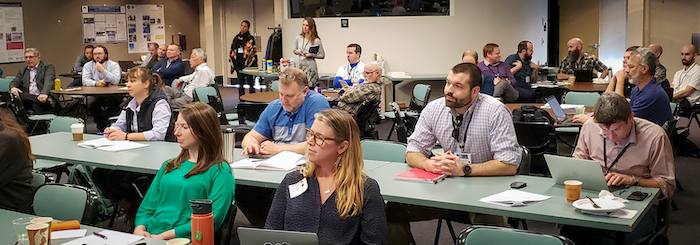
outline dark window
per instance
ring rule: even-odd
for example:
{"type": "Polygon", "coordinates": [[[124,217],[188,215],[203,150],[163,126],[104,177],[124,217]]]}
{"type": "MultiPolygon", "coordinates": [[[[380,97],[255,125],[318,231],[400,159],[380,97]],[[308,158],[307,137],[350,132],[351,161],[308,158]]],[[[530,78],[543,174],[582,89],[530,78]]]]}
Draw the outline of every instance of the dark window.
{"type": "Polygon", "coordinates": [[[316,18],[323,17],[355,17],[378,16],[440,16],[449,15],[450,0],[289,0],[290,17],[295,18],[312,17],[316,18]]]}

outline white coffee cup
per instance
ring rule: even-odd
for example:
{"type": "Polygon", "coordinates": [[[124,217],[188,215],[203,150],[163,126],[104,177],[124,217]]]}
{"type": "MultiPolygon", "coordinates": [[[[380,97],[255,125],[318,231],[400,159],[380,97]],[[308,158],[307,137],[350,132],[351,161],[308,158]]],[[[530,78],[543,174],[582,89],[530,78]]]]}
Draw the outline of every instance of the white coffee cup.
{"type": "Polygon", "coordinates": [[[76,124],[71,124],[71,130],[73,137],[73,141],[81,141],[83,140],[84,124],[80,123],[74,123],[76,124]]]}

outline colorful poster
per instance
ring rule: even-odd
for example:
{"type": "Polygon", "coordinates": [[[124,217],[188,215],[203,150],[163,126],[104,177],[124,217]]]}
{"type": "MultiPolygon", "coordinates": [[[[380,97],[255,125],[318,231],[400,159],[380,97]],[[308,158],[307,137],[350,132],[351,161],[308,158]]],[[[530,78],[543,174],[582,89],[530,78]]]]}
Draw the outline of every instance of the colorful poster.
{"type": "Polygon", "coordinates": [[[113,43],[126,42],[126,12],[124,6],[90,6],[84,5],[81,9],[83,24],[82,23],[83,33],[83,37],[84,43],[91,43],[95,44],[104,43],[113,43]]]}
{"type": "Polygon", "coordinates": [[[148,53],[148,43],[155,42],[161,45],[165,44],[165,27],[163,5],[159,4],[126,4],[127,21],[128,43],[128,53],[148,53]]]}
{"type": "Polygon", "coordinates": [[[24,51],[25,45],[23,23],[23,16],[21,3],[0,3],[0,63],[4,63],[23,62],[24,51]]]}

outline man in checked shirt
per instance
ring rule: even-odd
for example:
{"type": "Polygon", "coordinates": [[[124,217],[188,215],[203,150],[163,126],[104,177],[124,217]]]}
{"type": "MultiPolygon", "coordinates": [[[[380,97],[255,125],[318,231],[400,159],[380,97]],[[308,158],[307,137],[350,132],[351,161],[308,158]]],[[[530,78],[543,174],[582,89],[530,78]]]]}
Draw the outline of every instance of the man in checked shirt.
{"type": "Polygon", "coordinates": [[[342,90],[343,92],[341,96],[339,96],[338,108],[347,112],[355,117],[359,108],[364,101],[379,101],[381,96],[381,68],[378,62],[372,62],[364,66],[364,72],[365,82],[354,86],[344,86],[342,90]]]}
{"type": "MultiPolygon", "coordinates": [[[[410,166],[441,174],[469,177],[476,176],[496,176],[515,175],[521,159],[521,155],[510,112],[505,105],[493,97],[480,93],[482,79],[481,70],[475,64],[463,63],[453,67],[447,77],[444,92],[444,97],[431,101],[423,110],[413,133],[408,140],[406,160],[410,166]],[[446,153],[431,152],[438,141],[446,153]],[[459,158],[456,153],[470,157],[459,158]]],[[[473,224],[485,224],[505,226],[505,217],[426,207],[389,202],[387,206],[388,225],[391,244],[407,244],[410,240],[409,221],[426,220],[440,218],[452,220],[468,220],[473,224]]]]}

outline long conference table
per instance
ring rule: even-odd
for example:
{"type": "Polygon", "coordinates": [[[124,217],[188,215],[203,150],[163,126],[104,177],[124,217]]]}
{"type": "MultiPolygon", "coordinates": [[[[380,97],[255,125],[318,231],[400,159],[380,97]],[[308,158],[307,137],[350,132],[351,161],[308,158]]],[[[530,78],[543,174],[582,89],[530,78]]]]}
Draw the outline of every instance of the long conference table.
{"type": "MultiPolygon", "coordinates": [[[[12,224],[12,220],[25,217],[34,216],[18,212],[0,209],[0,244],[7,245],[15,244],[17,241],[17,239],[14,228],[12,224]]],[[[157,239],[147,238],[143,239],[131,244],[139,245],[137,244],[155,245],[159,245],[166,244],[166,241],[157,239]]],[[[92,232],[99,232],[106,229],[85,225],[81,225],[80,229],[87,229],[86,236],[92,234],[92,232]]],[[[79,238],[74,238],[58,239],[52,238],[50,242],[55,245],[74,240],[79,238]]]]}
{"type": "MultiPolygon", "coordinates": [[[[632,219],[628,219],[591,215],[582,213],[565,200],[565,191],[563,186],[555,185],[551,178],[520,175],[515,176],[493,177],[449,178],[437,184],[432,184],[395,180],[394,176],[409,169],[408,164],[369,160],[364,160],[365,172],[379,183],[384,199],[390,201],[432,207],[497,215],[562,224],[596,228],[621,232],[630,232],[638,225],[640,218],[647,212],[659,195],[658,189],[652,188],[632,187],[624,191],[623,198],[637,190],[650,194],[650,198],[640,201],[633,201],[625,208],[639,211],[632,219]],[[478,199],[510,189],[510,184],[514,181],[522,181],[528,184],[521,190],[529,192],[552,196],[552,198],[522,207],[508,207],[480,202],[478,199]]],[[[70,133],[53,133],[29,137],[33,153],[37,158],[54,160],[105,168],[155,174],[165,161],[174,157],[180,152],[179,144],[167,142],[144,142],[148,147],[119,152],[108,152],[80,147],[73,141],[70,133]]],[[[234,169],[233,173],[237,184],[270,188],[276,188],[287,173],[282,171],[234,169]]],[[[583,190],[581,196],[598,196],[598,191],[583,190]]],[[[241,149],[235,149],[234,161],[242,159],[240,155],[241,149]]],[[[96,138],[101,136],[87,134],[83,137],[87,140],[96,138]]],[[[621,190],[614,192],[617,196],[621,190]]]]}

